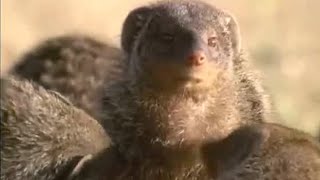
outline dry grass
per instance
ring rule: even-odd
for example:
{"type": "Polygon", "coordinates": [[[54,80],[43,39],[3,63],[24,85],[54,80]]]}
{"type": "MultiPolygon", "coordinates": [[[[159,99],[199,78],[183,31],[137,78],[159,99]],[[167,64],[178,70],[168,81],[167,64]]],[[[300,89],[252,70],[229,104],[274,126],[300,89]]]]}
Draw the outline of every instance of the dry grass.
{"type": "MultiPolygon", "coordinates": [[[[244,45],[255,60],[255,64],[264,72],[266,84],[272,93],[276,106],[284,120],[285,124],[316,134],[320,126],[320,75],[319,71],[320,65],[320,22],[318,18],[320,14],[320,1],[316,0],[258,0],[240,0],[236,1],[228,0],[217,0],[212,2],[232,12],[237,18],[242,30],[244,45]]],[[[61,34],[78,32],[90,34],[103,40],[118,44],[121,25],[129,10],[146,2],[145,0],[132,1],[126,0],[109,1],[103,0],[67,0],[63,1],[49,0],[30,0],[26,1],[16,0],[3,0],[1,6],[1,73],[13,65],[17,57],[37,43],[45,38],[61,34]]]]}

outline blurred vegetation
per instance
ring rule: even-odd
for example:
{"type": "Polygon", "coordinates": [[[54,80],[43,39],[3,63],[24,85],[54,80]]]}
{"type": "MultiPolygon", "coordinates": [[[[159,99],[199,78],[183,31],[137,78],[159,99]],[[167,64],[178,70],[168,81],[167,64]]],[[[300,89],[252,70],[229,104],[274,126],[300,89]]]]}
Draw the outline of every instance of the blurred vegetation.
{"type": "MultiPolygon", "coordinates": [[[[277,109],[283,119],[284,124],[304,130],[316,135],[320,127],[320,35],[320,20],[316,18],[320,17],[320,0],[236,0],[220,0],[212,1],[206,0],[233,13],[238,20],[242,33],[243,44],[254,61],[255,65],[261,70],[265,79],[265,83],[271,93],[277,109]]],[[[63,1],[49,0],[30,0],[26,1],[16,0],[1,0],[1,69],[2,73],[11,66],[21,54],[45,38],[62,34],[78,32],[88,34],[113,43],[118,44],[120,39],[120,27],[129,10],[148,1],[142,0],[131,1],[127,0],[110,1],[102,0],[67,0],[63,1]]]]}

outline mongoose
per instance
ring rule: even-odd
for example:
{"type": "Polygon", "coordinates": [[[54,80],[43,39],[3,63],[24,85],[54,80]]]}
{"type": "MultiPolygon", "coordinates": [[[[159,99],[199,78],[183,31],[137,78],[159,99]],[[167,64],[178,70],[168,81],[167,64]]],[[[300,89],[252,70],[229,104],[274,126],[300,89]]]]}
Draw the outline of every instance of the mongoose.
{"type": "Polygon", "coordinates": [[[259,123],[254,125],[246,126],[239,128],[226,138],[217,142],[208,143],[202,147],[202,156],[207,165],[207,169],[214,179],[219,180],[266,180],[270,179],[293,180],[316,180],[320,179],[320,145],[315,138],[305,133],[294,129],[271,123],[259,123]]]}
{"type": "Polygon", "coordinates": [[[52,90],[57,91],[68,98],[75,105],[83,109],[96,119],[99,108],[99,102],[102,89],[108,78],[114,74],[112,68],[108,68],[115,62],[114,59],[118,60],[121,56],[119,49],[109,44],[101,42],[88,35],[78,34],[69,34],[56,37],[51,37],[36,46],[24,54],[13,68],[10,73],[16,76],[25,78],[36,82],[46,88],[52,90]]]}
{"type": "Polygon", "coordinates": [[[251,71],[245,65],[246,59],[242,58],[239,29],[234,18],[228,13],[204,2],[196,1],[180,0],[182,1],[159,1],[146,6],[139,7],[130,12],[124,22],[121,35],[121,44],[125,57],[119,77],[106,87],[103,100],[102,124],[110,135],[114,144],[107,152],[103,153],[100,158],[95,159],[98,163],[91,161],[80,177],[91,179],[104,179],[98,176],[103,176],[107,179],[173,179],[177,180],[196,179],[203,180],[211,178],[206,171],[200,154],[201,144],[210,141],[216,141],[224,138],[237,128],[243,125],[266,120],[261,89],[255,87],[255,79],[249,75],[251,71]],[[97,168],[104,169],[103,173],[97,173],[97,168]]]}
{"type": "Polygon", "coordinates": [[[25,80],[21,80],[18,78],[9,76],[1,80],[1,179],[6,180],[23,180],[44,179],[48,180],[72,178],[72,174],[76,175],[81,169],[82,164],[87,161],[97,153],[103,150],[109,146],[110,140],[101,125],[82,110],[77,108],[67,99],[58,93],[53,91],[47,91],[42,87],[25,80]]]}

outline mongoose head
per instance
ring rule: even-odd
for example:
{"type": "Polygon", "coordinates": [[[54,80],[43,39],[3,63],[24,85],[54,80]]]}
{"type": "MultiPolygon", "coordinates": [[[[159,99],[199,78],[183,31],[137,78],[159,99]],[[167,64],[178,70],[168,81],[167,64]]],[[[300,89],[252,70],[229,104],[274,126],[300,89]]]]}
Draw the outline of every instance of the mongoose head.
{"type": "Polygon", "coordinates": [[[74,104],[74,105],[83,109],[92,116],[97,117],[99,106],[97,102],[102,92],[101,87],[107,82],[105,77],[112,78],[114,69],[108,68],[114,64],[113,59],[120,58],[120,53],[118,49],[109,44],[101,42],[90,36],[79,34],[68,34],[60,36],[50,37],[29,50],[21,57],[19,61],[9,73],[35,82],[48,89],[60,92],[64,96],[68,97],[74,104]],[[105,71],[107,67],[109,70],[105,71]]]}
{"type": "Polygon", "coordinates": [[[221,74],[220,72],[226,72],[226,70],[231,69],[234,57],[239,53],[240,46],[239,31],[236,21],[231,15],[211,5],[201,2],[180,0],[182,1],[161,1],[149,6],[139,7],[129,13],[123,25],[121,40],[122,48],[128,57],[129,68],[129,72],[134,73],[136,78],[142,77],[149,81],[153,88],[168,89],[178,89],[183,88],[200,89],[212,87],[213,84],[221,74]]]}

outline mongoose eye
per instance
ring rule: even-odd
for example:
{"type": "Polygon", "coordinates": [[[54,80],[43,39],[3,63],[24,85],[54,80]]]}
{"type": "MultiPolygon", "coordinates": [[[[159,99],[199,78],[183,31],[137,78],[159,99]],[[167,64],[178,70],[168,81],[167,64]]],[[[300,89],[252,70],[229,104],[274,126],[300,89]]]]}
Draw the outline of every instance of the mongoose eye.
{"type": "Polygon", "coordinates": [[[213,37],[208,38],[208,45],[212,47],[216,47],[217,45],[217,37],[213,36],[213,37]]]}
{"type": "Polygon", "coordinates": [[[228,33],[224,31],[225,32],[221,32],[221,35],[224,37],[226,37],[228,33]]]}
{"type": "Polygon", "coordinates": [[[164,33],[163,35],[162,33],[160,38],[165,41],[168,41],[169,42],[174,40],[174,36],[173,35],[168,33],[164,33]]]}

